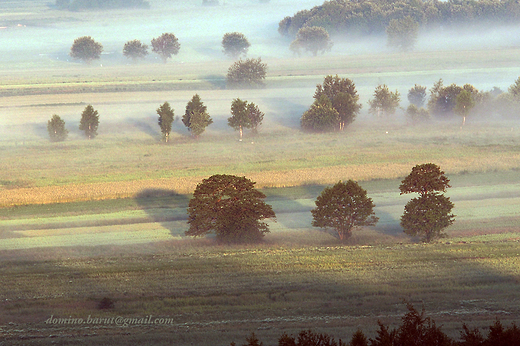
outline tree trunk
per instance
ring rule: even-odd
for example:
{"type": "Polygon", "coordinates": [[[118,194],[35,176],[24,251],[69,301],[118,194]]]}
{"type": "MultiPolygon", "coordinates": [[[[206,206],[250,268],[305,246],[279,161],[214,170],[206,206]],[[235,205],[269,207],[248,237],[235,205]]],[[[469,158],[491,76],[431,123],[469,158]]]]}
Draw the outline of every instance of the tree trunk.
{"type": "Polygon", "coordinates": [[[242,126],[239,126],[239,129],[240,137],[239,141],[242,141],[243,133],[242,126]]]}

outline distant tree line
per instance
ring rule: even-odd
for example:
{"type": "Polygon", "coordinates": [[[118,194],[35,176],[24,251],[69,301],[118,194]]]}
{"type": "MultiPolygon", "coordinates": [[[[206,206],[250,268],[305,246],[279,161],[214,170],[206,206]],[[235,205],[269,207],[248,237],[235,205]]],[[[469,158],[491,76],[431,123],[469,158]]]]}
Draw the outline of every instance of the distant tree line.
{"type": "Polygon", "coordinates": [[[149,8],[151,4],[147,1],[139,0],[56,0],[56,7],[67,10],[76,11],[80,10],[103,9],[128,8],[149,8]]]}
{"type": "MultiPolygon", "coordinates": [[[[333,337],[327,334],[314,332],[310,330],[303,330],[296,336],[283,333],[278,339],[277,346],[520,346],[520,329],[514,322],[507,328],[498,319],[488,327],[488,332],[484,336],[477,327],[472,329],[464,323],[460,332],[460,338],[458,342],[442,331],[442,327],[437,325],[433,319],[425,316],[424,308],[420,313],[409,303],[407,307],[408,311],[403,317],[399,326],[393,329],[379,321],[375,339],[367,338],[360,328],[353,334],[349,342],[341,340],[336,341],[333,337]]],[[[246,343],[241,346],[265,346],[253,331],[246,339],[246,343]]],[[[236,342],[231,342],[230,346],[237,346],[236,342]]]]}
{"type": "Polygon", "coordinates": [[[388,1],[384,0],[361,0],[357,1],[337,0],[330,0],[309,10],[301,10],[292,16],[288,16],[280,21],[278,31],[283,36],[295,37],[299,30],[304,27],[312,27],[316,26],[324,28],[330,33],[355,33],[366,34],[384,32],[392,20],[397,20],[408,17],[422,26],[432,27],[442,25],[448,25],[471,24],[476,22],[503,23],[517,23],[520,18],[520,3],[515,0],[451,0],[445,1],[429,0],[425,1],[409,0],[388,1]]]}

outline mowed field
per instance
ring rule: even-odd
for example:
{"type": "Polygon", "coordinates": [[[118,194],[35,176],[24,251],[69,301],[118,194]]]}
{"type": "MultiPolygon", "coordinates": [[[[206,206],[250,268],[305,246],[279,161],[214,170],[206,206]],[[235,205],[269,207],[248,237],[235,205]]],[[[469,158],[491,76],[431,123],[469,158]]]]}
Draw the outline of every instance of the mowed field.
{"type": "MultiPolygon", "coordinates": [[[[497,317],[506,324],[520,320],[520,130],[518,115],[505,120],[493,115],[470,117],[462,130],[458,119],[411,125],[401,111],[390,119],[376,119],[367,113],[367,103],[376,85],[384,83],[399,91],[405,109],[407,90],[417,83],[430,87],[441,77],[447,85],[471,83],[481,90],[506,89],[520,74],[517,42],[461,46],[454,52],[437,46],[406,54],[387,51],[381,37],[353,43],[336,39],[334,49],[325,56],[294,58],[287,48],[289,43],[275,33],[279,19],[320,2],[250,3],[229,0],[217,7],[202,7],[197,2],[153,1],[150,11],[113,11],[99,14],[59,12],[40,1],[3,1],[0,34],[5,43],[0,58],[0,288],[0,337],[5,345],[79,344],[218,345],[241,344],[252,330],[269,346],[284,332],[292,335],[309,328],[347,341],[358,327],[372,338],[378,321],[397,325],[408,301],[425,312],[455,338],[464,321],[472,327],[490,326],[497,317]],[[216,244],[213,238],[187,239],[186,209],[197,182],[217,172],[245,176],[258,183],[277,215],[263,244],[226,246],[216,244]],[[428,162],[438,163],[452,181],[447,194],[455,204],[456,221],[446,232],[448,237],[426,245],[404,235],[398,221],[410,196],[400,196],[398,186],[414,165],[428,162]],[[356,230],[347,244],[340,244],[330,233],[312,228],[310,211],[322,188],[344,179],[356,179],[376,203],[377,226],[356,230]],[[364,107],[357,120],[342,133],[310,134],[299,131],[299,116],[310,106],[315,87],[329,73],[353,79],[364,107]],[[224,57],[218,44],[224,32],[243,31],[252,43],[249,56],[262,57],[269,69],[264,90],[226,90],[225,74],[232,61],[224,57]],[[165,65],[151,54],[144,62],[129,63],[120,52],[125,41],[137,38],[145,41],[171,30],[181,41],[181,53],[165,65]],[[256,103],[266,115],[259,134],[253,137],[246,131],[243,142],[227,124],[231,101],[237,97],[256,103]],[[200,139],[192,139],[180,120],[189,99],[198,92],[214,121],[200,139]],[[73,39],[86,34],[103,43],[106,54],[90,65],[66,60],[73,39]],[[148,318],[163,318],[163,323],[122,326],[116,323],[44,323],[50,318],[148,318]],[[161,144],[156,109],[165,101],[171,102],[176,114],[171,143],[161,144]],[[89,142],[78,129],[81,112],[90,103],[100,112],[99,136],[89,142]],[[56,113],[65,120],[70,137],[63,143],[49,143],[45,123],[56,113]],[[98,303],[105,297],[114,301],[114,309],[98,310],[98,303]],[[207,21],[209,15],[222,21],[207,21]]],[[[419,47],[429,46],[419,38],[419,47]]]]}

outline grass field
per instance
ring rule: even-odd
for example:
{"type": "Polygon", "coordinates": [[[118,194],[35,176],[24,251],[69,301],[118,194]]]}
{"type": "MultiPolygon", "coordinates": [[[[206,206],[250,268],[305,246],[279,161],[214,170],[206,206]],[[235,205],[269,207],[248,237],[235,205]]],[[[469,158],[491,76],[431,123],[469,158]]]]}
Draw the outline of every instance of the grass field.
{"type": "MultiPolygon", "coordinates": [[[[400,91],[406,108],[406,92],[416,83],[429,87],[441,77],[446,83],[471,84],[484,91],[496,86],[504,90],[520,75],[517,44],[459,47],[457,52],[439,48],[402,54],[336,40],[333,51],[324,56],[293,58],[276,30],[279,19],[320,2],[313,1],[260,4],[226,0],[227,5],[204,9],[192,2],[156,0],[149,12],[119,11],[97,14],[60,12],[37,0],[1,2],[0,29],[5,44],[0,59],[0,288],[0,345],[129,345],[228,345],[232,341],[242,343],[251,330],[272,346],[283,331],[294,334],[307,327],[348,341],[358,327],[372,338],[378,320],[396,326],[409,301],[426,312],[452,336],[457,337],[463,321],[474,327],[488,326],[496,320],[520,323],[520,130],[518,118],[470,117],[462,130],[458,119],[411,126],[400,111],[392,119],[374,119],[365,112],[375,86],[383,82],[400,91]],[[218,246],[212,238],[186,239],[186,207],[197,182],[215,173],[243,175],[258,183],[278,217],[262,245],[218,246]],[[447,194],[455,204],[456,222],[446,230],[448,237],[427,246],[405,236],[398,222],[409,196],[399,196],[399,182],[418,162],[438,163],[452,181],[447,194]],[[312,228],[310,211],[323,187],[345,179],[357,180],[376,204],[377,226],[356,230],[347,244],[340,244],[331,234],[312,228]],[[310,134],[299,131],[299,116],[310,106],[315,87],[326,74],[337,74],[354,80],[364,107],[357,120],[342,133],[310,134]],[[243,31],[253,44],[249,56],[261,56],[269,66],[266,89],[226,90],[224,77],[230,62],[220,53],[219,40],[225,31],[243,31]],[[195,92],[200,95],[214,121],[199,140],[192,139],[178,118],[174,125],[171,144],[161,144],[155,109],[168,100],[179,117],[195,92]],[[158,63],[152,55],[139,64],[129,64],[119,52],[125,41],[136,38],[144,41],[171,29],[181,38],[181,53],[167,64],[158,63]],[[247,133],[243,143],[227,124],[231,100],[237,97],[256,103],[267,114],[257,137],[247,133]],[[103,42],[106,51],[101,60],[89,66],[66,60],[72,39],[87,34],[103,42]],[[48,324],[47,318],[143,318],[152,315],[169,322],[161,325],[73,324],[48,324]],[[77,129],[81,112],[90,103],[100,112],[99,136],[88,142],[77,129]],[[70,135],[64,143],[49,143],[45,124],[55,112],[65,120],[70,135]],[[104,296],[114,300],[114,310],[101,310],[96,307],[104,296]],[[220,17],[223,22],[207,21],[207,16],[220,17]]],[[[374,36],[365,46],[382,43],[374,36]]]]}

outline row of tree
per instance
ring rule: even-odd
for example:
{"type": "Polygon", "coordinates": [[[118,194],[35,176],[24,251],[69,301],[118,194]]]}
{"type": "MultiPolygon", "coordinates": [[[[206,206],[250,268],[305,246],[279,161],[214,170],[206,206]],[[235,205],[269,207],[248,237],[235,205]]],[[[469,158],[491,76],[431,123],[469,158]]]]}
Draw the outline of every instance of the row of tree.
{"type": "MultiPolygon", "coordinates": [[[[278,346],[520,346],[520,329],[514,322],[507,328],[497,319],[490,327],[485,337],[477,328],[471,329],[464,323],[460,332],[460,340],[456,341],[443,332],[441,326],[437,326],[432,318],[426,317],[424,309],[419,313],[411,304],[407,304],[408,312],[402,317],[401,324],[396,328],[392,329],[379,321],[375,339],[368,339],[359,328],[348,343],[341,340],[336,341],[333,337],[327,334],[317,333],[310,330],[303,330],[296,336],[283,333],[278,340],[278,346]]],[[[251,333],[246,339],[246,343],[241,346],[264,346],[255,334],[251,333]]],[[[236,346],[236,342],[232,342],[230,346],[236,346]]]]}
{"type": "MultiPolygon", "coordinates": [[[[99,59],[103,50],[102,44],[96,41],[89,36],[83,36],[74,40],[70,50],[70,56],[75,59],[82,60],[89,63],[93,60],[99,59]]],[[[165,62],[174,55],[177,55],[180,50],[180,44],[178,38],[172,33],[164,33],[158,37],[151,40],[152,52],[157,53],[165,62]]],[[[241,55],[247,55],[250,44],[246,37],[242,33],[234,32],[224,34],[221,44],[223,49],[223,53],[233,58],[237,58],[241,55]]],[[[134,60],[143,59],[148,55],[148,46],[138,39],[126,42],[123,47],[123,55],[134,60]]]]}
{"type": "MultiPolygon", "coordinates": [[[[480,91],[470,84],[459,86],[454,83],[445,87],[442,79],[436,82],[430,90],[427,104],[427,87],[415,84],[408,92],[407,97],[410,104],[406,110],[407,115],[413,123],[429,120],[433,116],[440,118],[449,118],[457,114],[462,120],[463,127],[469,114],[489,115],[494,114],[499,114],[505,117],[512,117],[518,114],[520,107],[520,76],[509,88],[506,94],[497,88],[486,92],[480,91]]],[[[362,106],[354,84],[350,79],[337,76],[327,75],[324,80],[323,84],[318,84],[314,96],[314,102],[307,111],[303,113],[300,120],[302,129],[309,131],[325,132],[341,130],[354,121],[362,106]]],[[[386,117],[394,114],[399,107],[401,96],[398,91],[391,91],[385,83],[376,87],[373,94],[373,98],[368,101],[369,113],[379,117],[386,117]]]]}
{"type": "MultiPolygon", "coordinates": [[[[231,117],[228,118],[228,125],[240,133],[240,141],[242,141],[243,133],[243,129],[250,129],[253,134],[257,134],[259,127],[262,123],[265,115],[256,104],[237,98],[232,101],[231,106],[231,117]]],[[[186,106],[182,121],[193,137],[198,138],[213,121],[199,95],[195,94],[186,106]]],[[[88,139],[96,137],[99,124],[99,115],[98,111],[94,109],[92,105],[87,105],[82,113],[79,130],[83,131],[88,139]]],[[[158,122],[163,138],[164,142],[169,142],[172,125],[175,120],[174,110],[166,100],[156,111],[158,115],[158,122]]],[[[47,124],[47,129],[49,134],[50,140],[54,142],[63,141],[68,137],[68,131],[65,126],[65,121],[58,115],[54,114],[47,124]]]]}
{"type": "Polygon", "coordinates": [[[358,33],[367,34],[384,32],[392,20],[398,20],[409,17],[415,22],[422,26],[439,26],[480,23],[486,22],[495,23],[516,23],[520,17],[520,3],[515,0],[452,0],[446,1],[428,0],[424,1],[408,0],[389,1],[383,0],[361,0],[357,1],[333,0],[324,3],[309,10],[302,10],[291,16],[286,17],[280,21],[278,31],[281,35],[294,37],[301,28],[317,26],[325,29],[330,33],[358,33]]]}
{"type": "MultiPolygon", "coordinates": [[[[185,235],[196,237],[214,233],[219,242],[233,243],[244,242],[259,242],[269,231],[268,224],[263,220],[277,218],[271,206],[264,202],[265,195],[253,187],[255,183],[245,177],[230,175],[218,174],[205,179],[198,184],[189,203],[188,214],[189,229],[185,235]]],[[[429,163],[415,166],[412,171],[402,182],[399,188],[402,194],[419,193],[420,197],[408,201],[401,219],[401,225],[405,233],[411,236],[419,236],[425,243],[444,236],[443,230],[454,222],[455,217],[451,212],[454,206],[450,199],[441,193],[450,187],[449,180],[436,164],[429,163]]],[[[364,189],[356,182],[349,180],[345,182],[340,181],[333,186],[325,188],[315,201],[316,208],[312,209],[313,226],[332,230],[340,241],[348,240],[355,228],[375,225],[378,220],[374,212],[375,205],[364,189]]]]}

